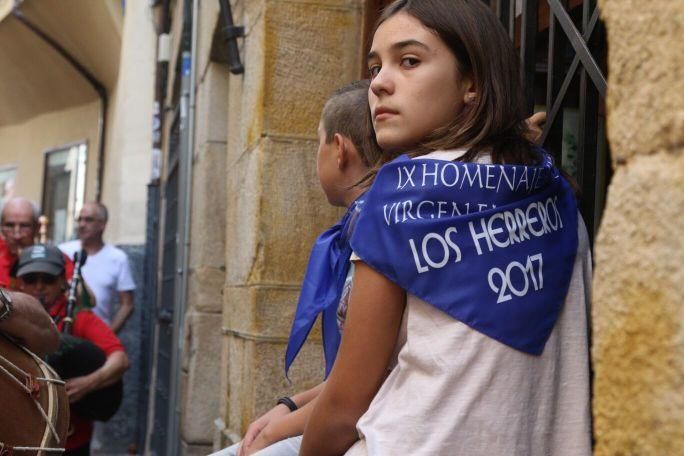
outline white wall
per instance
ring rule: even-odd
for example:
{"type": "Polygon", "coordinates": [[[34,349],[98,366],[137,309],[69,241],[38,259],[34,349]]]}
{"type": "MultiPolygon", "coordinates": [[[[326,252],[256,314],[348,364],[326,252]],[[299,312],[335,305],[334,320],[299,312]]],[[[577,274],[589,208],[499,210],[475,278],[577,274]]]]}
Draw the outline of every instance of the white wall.
{"type": "Polygon", "coordinates": [[[151,169],[152,125],[156,47],[156,36],[152,14],[148,1],[128,1],[126,5],[118,82],[110,101],[112,107],[108,124],[107,144],[102,202],[109,207],[110,219],[105,235],[108,242],[119,244],[143,244],[145,239],[146,189],[151,169]]]}

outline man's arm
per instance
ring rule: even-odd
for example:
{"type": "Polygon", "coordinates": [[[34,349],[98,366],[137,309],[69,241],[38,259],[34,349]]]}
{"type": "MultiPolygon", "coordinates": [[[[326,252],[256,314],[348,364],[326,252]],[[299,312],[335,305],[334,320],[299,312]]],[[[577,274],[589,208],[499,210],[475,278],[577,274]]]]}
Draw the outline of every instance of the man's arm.
{"type": "Polygon", "coordinates": [[[67,380],[66,385],[66,391],[69,397],[70,402],[76,402],[90,392],[106,387],[118,381],[129,367],[128,357],[124,351],[119,350],[110,354],[107,358],[105,363],[102,367],[88,375],[74,378],[67,380]]]}
{"type": "Polygon", "coordinates": [[[114,332],[118,333],[132,313],[134,308],[133,305],[133,291],[123,291],[119,292],[120,302],[120,306],[112,321],[111,327],[114,332]]]}
{"type": "Polygon", "coordinates": [[[9,317],[0,323],[0,332],[10,336],[25,347],[41,357],[57,350],[60,341],[58,331],[52,320],[39,301],[27,294],[9,291],[13,301],[13,310],[9,317]]]}

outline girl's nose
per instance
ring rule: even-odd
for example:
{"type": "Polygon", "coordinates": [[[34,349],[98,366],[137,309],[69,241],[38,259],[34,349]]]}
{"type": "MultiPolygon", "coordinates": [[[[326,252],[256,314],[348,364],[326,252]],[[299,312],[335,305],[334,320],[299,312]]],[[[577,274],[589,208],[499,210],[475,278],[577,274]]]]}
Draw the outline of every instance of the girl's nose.
{"type": "Polygon", "coordinates": [[[370,89],[377,97],[382,93],[391,94],[394,90],[394,83],[392,77],[391,71],[387,68],[381,68],[372,80],[370,85],[370,89]]]}

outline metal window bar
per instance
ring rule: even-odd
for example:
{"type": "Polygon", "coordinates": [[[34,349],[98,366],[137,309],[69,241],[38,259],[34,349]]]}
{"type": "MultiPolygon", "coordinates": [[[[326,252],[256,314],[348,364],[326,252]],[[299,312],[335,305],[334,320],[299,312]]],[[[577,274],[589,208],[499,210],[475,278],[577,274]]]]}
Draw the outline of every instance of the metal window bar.
{"type": "MultiPolygon", "coordinates": [[[[597,79],[593,77],[589,80],[591,73],[585,66],[580,73],[580,111],[581,115],[579,127],[578,162],[578,182],[583,191],[580,202],[582,214],[590,215],[586,220],[588,232],[594,234],[596,222],[595,210],[597,193],[597,169],[600,165],[598,161],[598,129],[597,121],[599,113],[599,85],[594,85],[597,79]]],[[[585,31],[588,24],[589,10],[592,0],[585,0],[583,7],[583,24],[585,31]]],[[[599,84],[603,83],[603,96],[605,96],[605,81],[596,63],[592,62],[595,66],[594,71],[598,70],[598,78],[599,84]]],[[[587,42],[587,47],[591,49],[596,46],[597,34],[593,34],[587,42]]]]}
{"type": "Polygon", "coordinates": [[[176,295],[176,265],[178,238],[178,228],[179,182],[180,170],[179,155],[181,130],[180,107],[178,102],[175,107],[168,139],[168,154],[166,170],[161,188],[162,196],[161,212],[164,216],[160,226],[161,246],[159,284],[158,288],[159,292],[156,304],[156,349],[154,353],[155,361],[154,396],[149,448],[152,455],[167,455],[169,437],[168,422],[172,412],[171,405],[172,387],[171,380],[173,365],[174,308],[176,295]]]}
{"type": "Polygon", "coordinates": [[[607,89],[606,79],[598,63],[605,52],[605,39],[595,0],[484,0],[497,14],[512,40],[519,46],[522,79],[525,85],[528,113],[532,113],[536,100],[547,112],[547,122],[544,128],[542,140],[544,147],[552,153],[557,162],[564,166],[573,165],[566,137],[576,118],[576,165],[573,173],[581,190],[580,207],[592,241],[598,225],[604,202],[607,184],[611,174],[608,158],[604,146],[605,136],[602,131],[601,108],[607,89]],[[540,30],[539,11],[549,10],[547,31],[540,30]],[[542,55],[545,36],[548,40],[545,66],[542,55]],[[546,85],[542,94],[541,83],[546,85]],[[546,76],[543,80],[536,77],[546,76]]]}
{"type": "Polygon", "coordinates": [[[154,359],[153,350],[153,340],[156,310],[153,306],[157,304],[157,268],[160,215],[160,187],[158,181],[147,185],[146,239],[143,272],[144,287],[142,287],[143,297],[142,302],[146,304],[142,312],[141,328],[142,328],[140,353],[141,359],[139,382],[141,393],[141,400],[137,415],[139,426],[136,430],[136,443],[140,449],[145,448],[145,442],[147,431],[148,399],[151,392],[151,372],[154,359]]]}
{"type": "MultiPolygon", "coordinates": [[[[552,152],[557,163],[562,163],[563,119],[563,112],[561,106],[574,75],[579,59],[574,62],[574,70],[572,64],[564,79],[564,59],[566,44],[563,35],[557,32],[558,25],[551,10],[549,15],[547,70],[546,104],[547,114],[547,122],[542,137],[542,143],[552,152]]],[[[562,7],[567,9],[567,0],[562,0],[562,7]]]]}
{"type": "Polygon", "coordinates": [[[527,104],[527,112],[532,112],[534,108],[534,85],[536,69],[536,52],[538,21],[538,0],[517,0],[522,2],[521,15],[520,40],[520,64],[521,79],[525,84],[527,104]]]}

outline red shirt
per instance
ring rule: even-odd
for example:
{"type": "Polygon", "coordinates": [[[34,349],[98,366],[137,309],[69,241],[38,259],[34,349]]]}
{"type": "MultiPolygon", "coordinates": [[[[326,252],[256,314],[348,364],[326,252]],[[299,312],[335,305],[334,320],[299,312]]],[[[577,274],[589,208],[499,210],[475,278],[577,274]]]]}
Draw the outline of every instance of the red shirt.
{"type": "MultiPolygon", "coordinates": [[[[119,339],[107,324],[89,310],[80,310],[75,316],[72,331],[73,336],[88,340],[103,350],[107,357],[115,352],[125,350],[119,339]]],[[[71,414],[71,428],[74,432],[68,436],[65,446],[67,450],[78,448],[90,442],[92,436],[93,424],[90,420],[71,414]]],[[[57,323],[58,328],[61,333],[64,324],[63,319],[66,315],[66,297],[62,295],[49,310],[49,314],[57,323]]]]}
{"type": "MultiPolygon", "coordinates": [[[[17,261],[18,257],[11,253],[4,239],[0,235],[0,287],[15,289],[17,288],[12,277],[12,271],[17,261]]],[[[72,279],[75,267],[73,261],[64,254],[65,268],[65,276],[68,281],[72,279]]]]}
{"type": "Polygon", "coordinates": [[[0,287],[7,288],[10,286],[10,272],[12,268],[14,261],[11,256],[8,248],[4,239],[0,236],[0,287]]]}

